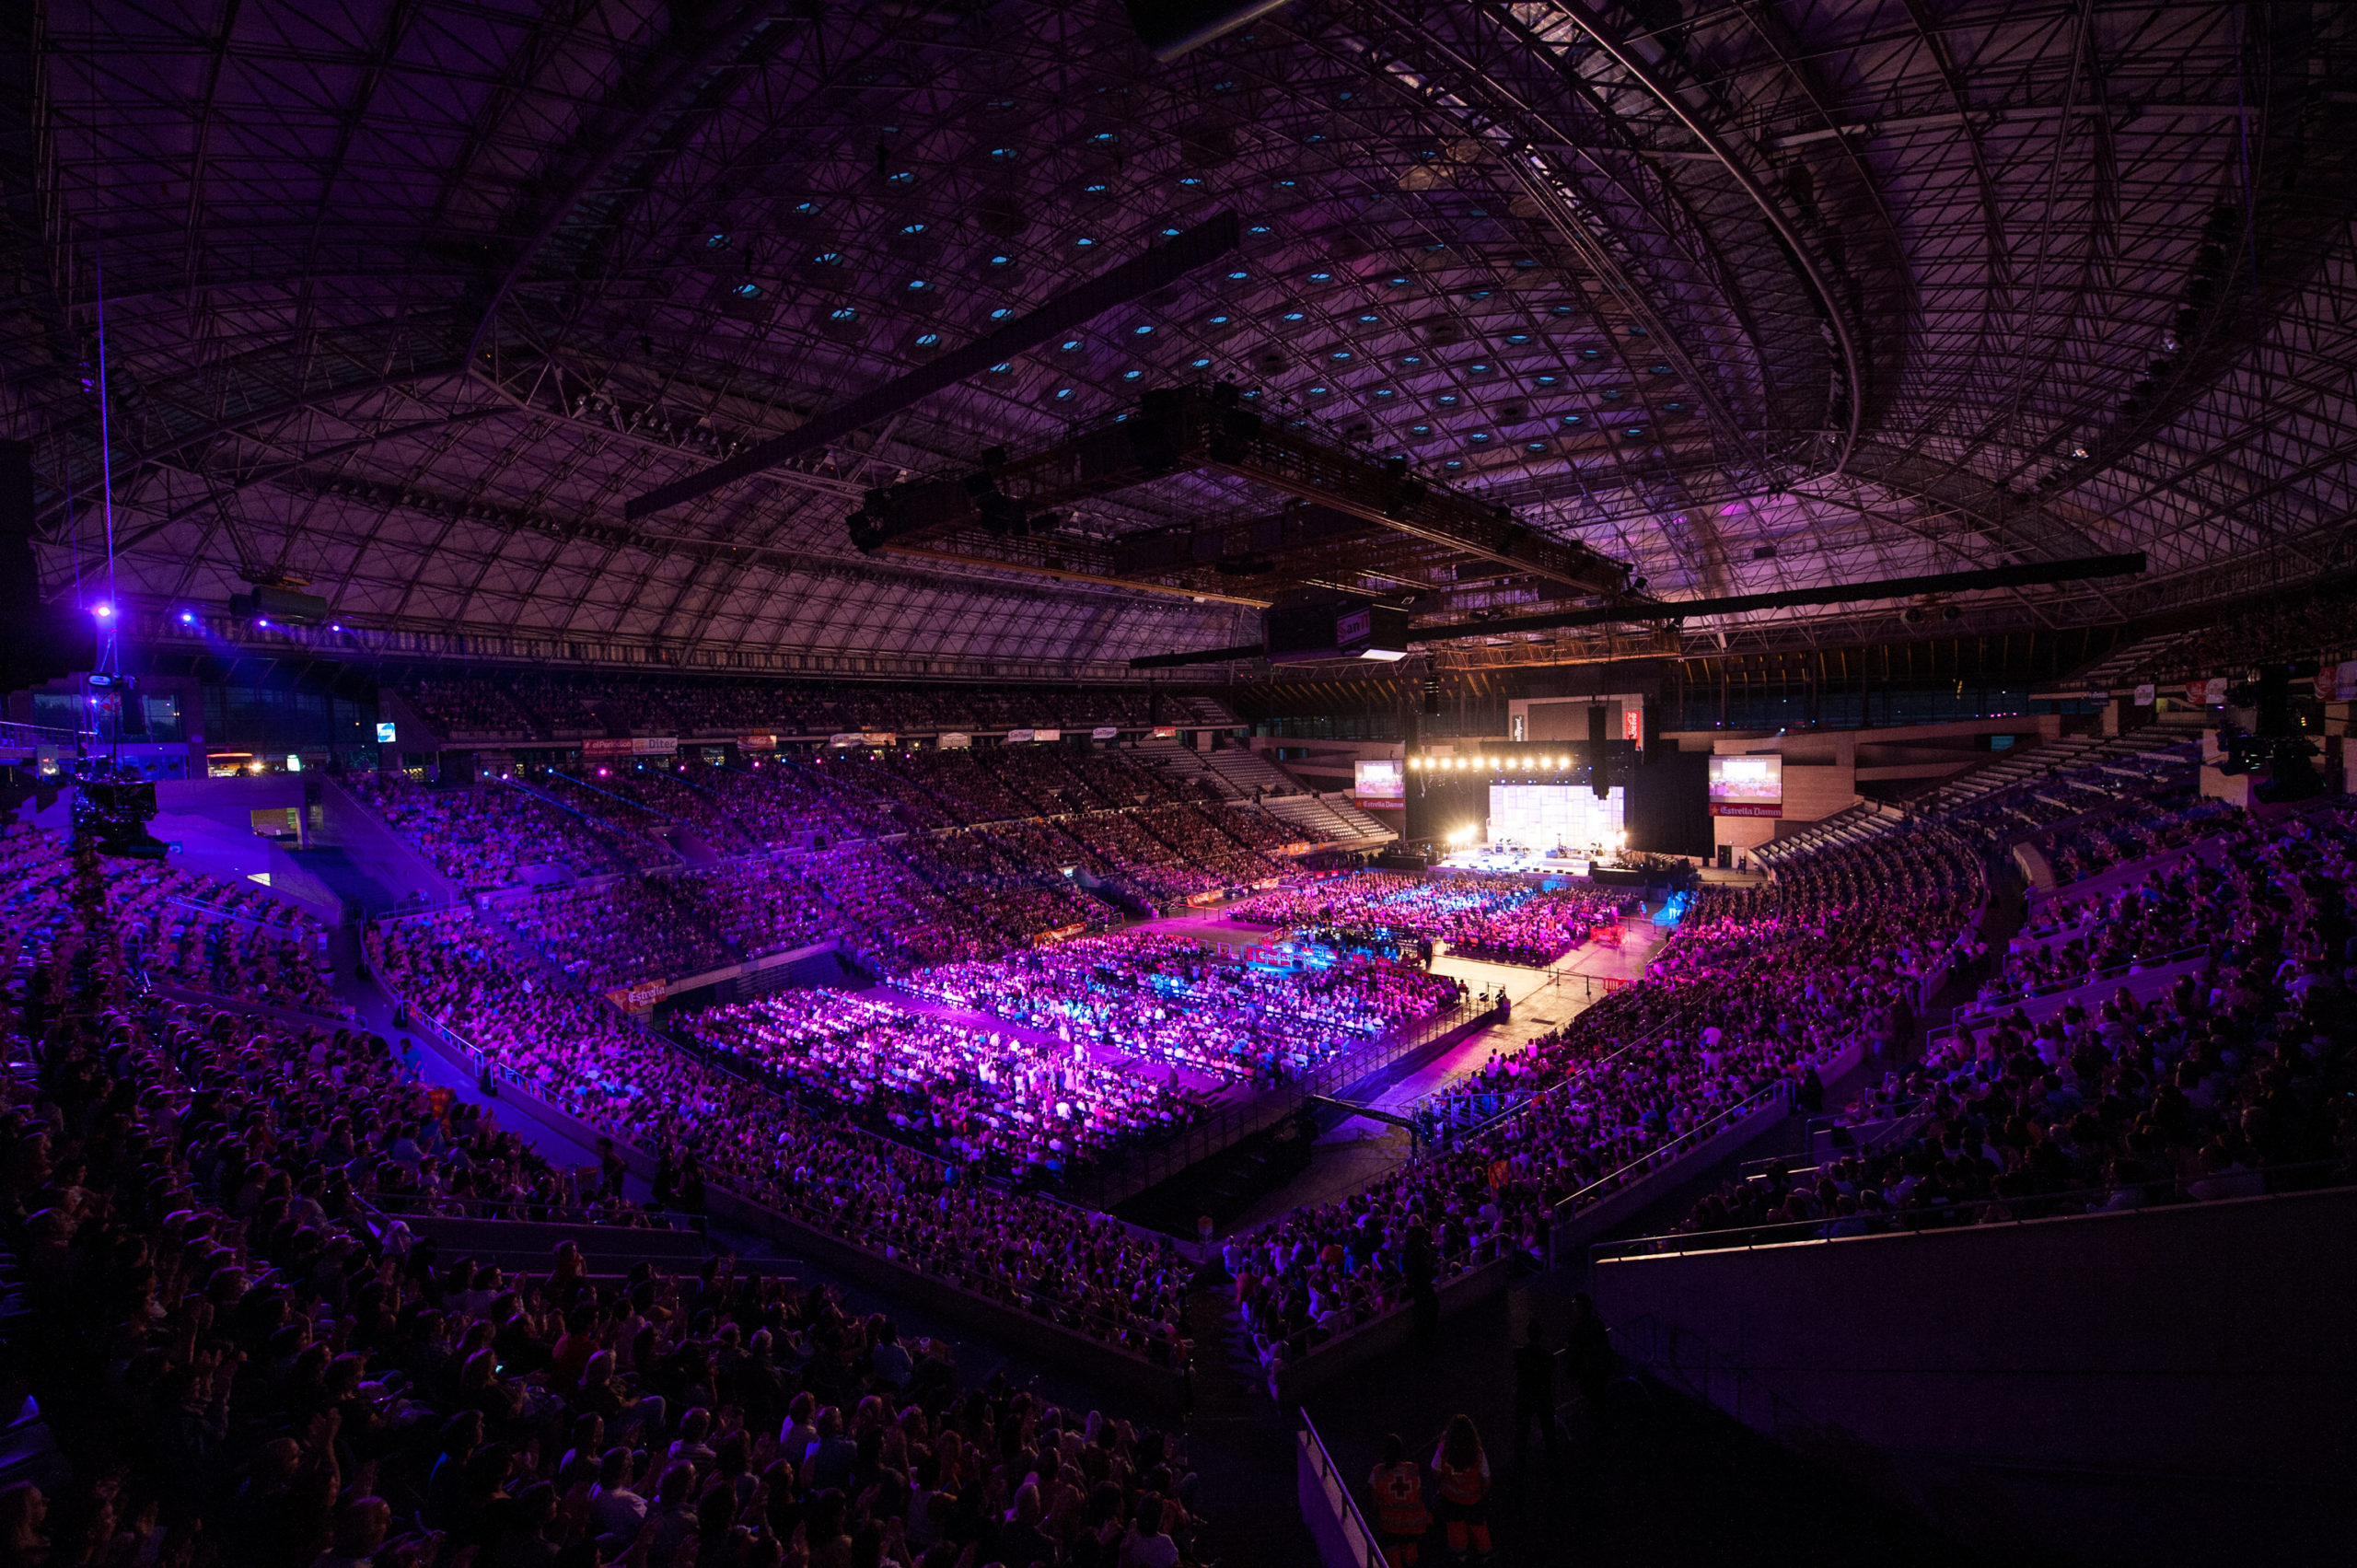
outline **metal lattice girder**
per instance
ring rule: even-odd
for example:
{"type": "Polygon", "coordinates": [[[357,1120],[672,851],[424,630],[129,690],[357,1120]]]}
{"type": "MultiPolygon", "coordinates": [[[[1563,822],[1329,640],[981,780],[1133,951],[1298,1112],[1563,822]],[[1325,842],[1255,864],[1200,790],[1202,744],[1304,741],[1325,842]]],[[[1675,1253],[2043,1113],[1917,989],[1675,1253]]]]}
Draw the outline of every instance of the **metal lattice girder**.
{"type": "Polygon", "coordinates": [[[911,540],[984,519],[993,504],[1016,511],[1125,489],[1194,470],[1213,470],[1341,512],[1449,552],[1599,593],[1619,593],[1627,586],[1627,570],[1581,545],[1537,536],[1494,507],[1438,486],[1398,465],[1381,465],[1294,427],[1274,424],[1227,398],[1198,389],[1167,389],[1148,394],[1135,413],[1051,447],[962,477],[869,493],[863,528],[875,544],[911,540]]]}
{"type": "MultiPolygon", "coordinates": [[[[2357,261],[2351,240],[2357,24],[2349,7],[2035,0],[1373,5],[1300,0],[1166,66],[1150,60],[1115,3],[784,8],[561,4],[501,14],[447,0],[173,6],[54,1],[0,17],[0,99],[21,134],[0,164],[0,220],[19,281],[0,303],[0,410],[37,451],[44,591],[84,593],[103,550],[94,296],[103,262],[119,582],[148,607],[215,606],[255,575],[305,579],[359,623],[421,638],[498,630],[751,657],[1038,658],[1066,668],[1239,640],[1251,609],[1159,590],[1262,589],[1206,573],[1129,588],[1051,577],[1049,561],[1112,563],[1127,537],[1241,528],[1285,498],[1266,478],[1205,470],[1063,505],[1049,540],[952,536],[928,558],[860,559],[843,526],[867,490],[966,475],[992,446],[1035,451],[1108,422],[1144,388],[1231,378],[1269,426],[1411,469],[1553,540],[1625,562],[1662,597],[1734,596],[2111,552],[2145,552],[2144,578],[1981,594],[1961,605],[1965,633],[2119,621],[2291,587],[2350,568],[2357,480],[2357,261]],[[874,390],[1224,207],[1243,220],[1240,255],[769,474],[633,527],[623,504],[874,390]]],[[[1559,586],[1530,571],[1449,580],[1418,541],[1360,563],[1459,614],[1541,610],[1559,586]]],[[[1886,631],[1889,610],[1794,607],[1684,629],[1689,642],[1815,648],[1886,631]]],[[[1306,555],[1268,587],[1378,586],[1306,555]]]]}

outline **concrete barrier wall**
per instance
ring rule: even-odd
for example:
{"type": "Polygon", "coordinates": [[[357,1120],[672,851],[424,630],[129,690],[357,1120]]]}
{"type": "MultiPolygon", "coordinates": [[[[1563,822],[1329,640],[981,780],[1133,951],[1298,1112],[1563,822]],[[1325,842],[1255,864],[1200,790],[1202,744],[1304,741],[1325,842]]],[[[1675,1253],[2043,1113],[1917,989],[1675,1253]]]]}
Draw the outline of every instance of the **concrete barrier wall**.
{"type": "Polygon", "coordinates": [[[365,864],[373,878],[400,902],[438,908],[459,900],[459,890],[435,866],[334,779],[321,779],[322,824],[314,836],[314,843],[342,849],[355,861],[365,864]]]}
{"type": "MultiPolygon", "coordinates": [[[[1627,1333],[1674,1327],[1706,1349],[1713,1386],[1773,1392],[1833,1449],[1873,1448],[1944,1516],[2002,1516],[2028,1539],[2094,1529],[2104,1556],[2182,1555],[2191,1536],[2247,1504],[2256,1512],[2235,1528],[2270,1528],[2331,1491],[2347,1509],[2350,1457],[2357,1452],[2357,1188],[1965,1229],[1601,1261],[1592,1286],[1606,1321],[1627,1333]],[[2036,1501],[2025,1502],[2019,1477],[2037,1478],[2036,1501]]],[[[1771,1400],[1747,1397],[1741,1413],[1759,1425],[1771,1400]]]]}
{"type": "Polygon", "coordinates": [[[595,1273],[620,1273],[638,1260],[648,1260],[668,1271],[693,1271],[707,1250],[702,1237],[694,1232],[589,1224],[485,1219],[458,1216],[391,1214],[386,1218],[402,1220],[416,1236],[435,1241],[444,1260],[491,1254],[536,1260],[526,1266],[545,1273],[559,1243],[570,1240],[578,1247],[595,1273]]]}

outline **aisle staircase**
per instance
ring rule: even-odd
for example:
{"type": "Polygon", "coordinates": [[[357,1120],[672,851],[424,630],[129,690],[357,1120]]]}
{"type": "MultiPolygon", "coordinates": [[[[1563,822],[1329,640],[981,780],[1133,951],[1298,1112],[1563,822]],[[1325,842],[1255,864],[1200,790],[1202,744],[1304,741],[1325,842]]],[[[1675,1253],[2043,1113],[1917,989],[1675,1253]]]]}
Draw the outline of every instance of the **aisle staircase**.
{"type": "Polygon", "coordinates": [[[1895,806],[1869,801],[1857,804],[1808,825],[1792,834],[1748,851],[1754,866],[1771,870],[1821,850],[1861,844],[1891,833],[1907,819],[1907,812],[1895,806]]]}
{"type": "Polygon", "coordinates": [[[1191,1366],[1192,1411],[1197,1421],[1257,1418],[1269,1409],[1270,1400],[1248,1331],[1234,1304],[1231,1283],[1215,1267],[1199,1275],[1187,1298],[1186,1323],[1193,1341],[1191,1366]]]}

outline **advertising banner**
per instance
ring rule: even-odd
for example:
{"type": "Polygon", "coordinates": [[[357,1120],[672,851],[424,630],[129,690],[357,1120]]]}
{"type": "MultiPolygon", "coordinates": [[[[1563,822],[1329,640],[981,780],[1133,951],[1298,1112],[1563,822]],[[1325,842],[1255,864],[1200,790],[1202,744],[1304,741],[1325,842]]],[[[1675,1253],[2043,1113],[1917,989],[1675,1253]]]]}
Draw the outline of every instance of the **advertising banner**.
{"type": "Polygon", "coordinates": [[[1091,739],[1099,741],[1118,738],[1119,727],[1114,726],[1101,726],[1091,730],[1091,739]]]}
{"type": "Polygon", "coordinates": [[[2225,677],[2212,677],[2206,682],[2204,701],[2207,705],[2216,705],[2225,703],[2229,683],[2225,677]]]}
{"type": "Polygon", "coordinates": [[[859,732],[839,732],[830,735],[828,742],[830,749],[850,749],[861,746],[864,742],[864,736],[859,732]]]}
{"type": "Polygon", "coordinates": [[[773,734],[739,736],[736,740],[739,749],[745,751],[775,751],[778,738],[773,734]]]}
{"type": "Polygon", "coordinates": [[[1030,742],[1034,738],[1035,733],[1031,728],[1009,729],[1004,738],[1007,744],[1018,744],[1030,742]]]}
{"type": "Polygon", "coordinates": [[[970,749],[972,745],[972,736],[967,732],[947,732],[940,735],[936,741],[937,749],[946,750],[956,749],[970,749]]]}
{"type": "Polygon", "coordinates": [[[615,1005],[627,1012],[640,1014],[650,1012],[664,997],[667,983],[661,979],[641,980],[626,988],[619,988],[606,993],[615,1005]]]}
{"type": "Polygon", "coordinates": [[[1171,726],[1161,726],[1153,727],[1151,734],[1153,738],[1161,739],[1175,739],[1178,734],[1178,727],[1171,726]]]}
{"type": "Polygon", "coordinates": [[[633,754],[633,738],[586,738],[580,742],[583,757],[625,757],[633,754]]]}
{"type": "Polygon", "coordinates": [[[2144,683],[2137,686],[2134,690],[2133,703],[2135,706],[2143,707],[2154,706],[2156,697],[2156,689],[2154,683],[2144,683]]]}
{"type": "Polygon", "coordinates": [[[1036,741],[1048,742],[1057,741],[1061,739],[1062,731],[1057,728],[1035,728],[1031,733],[1031,738],[1036,741]]]}
{"type": "Polygon", "coordinates": [[[1642,709],[1634,704],[1625,704],[1622,709],[1622,739],[1643,744],[1643,721],[1642,709]]]}
{"type": "Polygon", "coordinates": [[[632,752],[636,755],[675,755],[678,750],[678,738],[674,737],[633,737],[631,745],[632,752]]]}
{"type": "Polygon", "coordinates": [[[897,743],[897,732],[872,730],[863,730],[860,738],[861,743],[869,747],[890,747],[897,743]]]}
{"type": "Polygon", "coordinates": [[[1781,814],[1781,804],[1752,804],[1713,801],[1710,805],[1710,814],[1718,817],[1755,818],[1779,818],[1781,814]]]}

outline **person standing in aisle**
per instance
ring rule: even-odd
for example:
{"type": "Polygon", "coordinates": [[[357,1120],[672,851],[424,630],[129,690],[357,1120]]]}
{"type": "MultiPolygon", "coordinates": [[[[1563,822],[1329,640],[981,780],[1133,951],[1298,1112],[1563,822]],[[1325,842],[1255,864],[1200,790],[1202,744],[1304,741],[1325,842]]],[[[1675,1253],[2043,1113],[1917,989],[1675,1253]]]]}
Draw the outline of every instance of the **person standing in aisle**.
{"type": "Polygon", "coordinates": [[[1387,1568],[1416,1568],[1422,1539],[1433,1522],[1423,1499],[1422,1469],[1408,1458],[1403,1440],[1396,1433],[1386,1437],[1383,1460],[1371,1470],[1369,1481],[1376,1506],[1376,1524],[1387,1568]]]}
{"type": "Polygon", "coordinates": [[[1526,1344],[1513,1352],[1515,1400],[1515,1458],[1517,1465],[1526,1458],[1530,1423],[1537,1421],[1550,1461],[1560,1459],[1562,1433],[1556,1411],[1557,1354],[1546,1341],[1544,1325],[1535,1315],[1528,1326],[1526,1344]]]}
{"type": "Polygon", "coordinates": [[[1445,1527],[1446,1543],[1453,1559],[1465,1560],[1469,1545],[1475,1563],[1487,1563],[1492,1552],[1487,1503],[1492,1480],[1489,1464],[1476,1427],[1469,1415],[1460,1413],[1453,1418],[1432,1460],[1440,1504],[1434,1514],[1445,1527]]]}
{"type": "Polygon", "coordinates": [[[1606,1422],[1606,1388],[1616,1361],[1608,1332],[1588,1294],[1583,1291],[1572,1296],[1572,1318],[1564,1353],[1574,1390],[1579,1394],[1584,1412],[1584,1440],[1600,1432],[1606,1422]]]}

